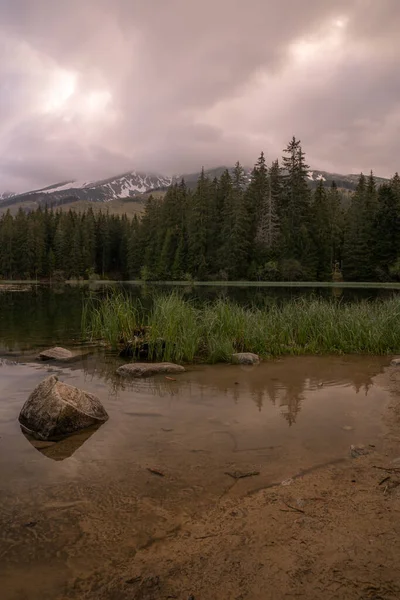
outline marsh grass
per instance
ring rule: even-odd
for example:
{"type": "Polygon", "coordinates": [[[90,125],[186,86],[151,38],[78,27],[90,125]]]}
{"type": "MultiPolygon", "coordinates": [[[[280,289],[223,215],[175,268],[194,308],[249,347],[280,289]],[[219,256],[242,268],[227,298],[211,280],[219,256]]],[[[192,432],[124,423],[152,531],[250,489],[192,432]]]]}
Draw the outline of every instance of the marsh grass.
{"type": "Polygon", "coordinates": [[[168,294],[154,297],[152,308],[145,312],[139,302],[120,292],[112,292],[103,300],[92,299],[84,306],[82,322],[83,333],[87,338],[104,340],[113,348],[117,348],[120,342],[132,339],[135,329],[141,325],[149,325],[148,341],[151,359],[181,362],[206,362],[211,363],[228,361],[233,352],[254,352],[263,357],[302,354],[332,354],[336,353],[387,354],[400,352],[400,299],[378,300],[347,304],[319,299],[295,299],[282,304],[274,302],[267,304],[263,307],[245,306],[221,299],[198,306],[191,300],[183,299],[179,292],[175,291],[168,294]]]}
{"type": "Polygon", "coordinates": [[[106,297],[101,299],[93,295],[89,299],[84,302],[82,313],[81,325],[83,336],[88,339],[105,341],[111,348],[116,349],[121,342],[132,339],[135,329],[140,326],[143,315],[142,307],[139,301],[135,301],[131,298],[122,292],[110,290],[106,297]]]}

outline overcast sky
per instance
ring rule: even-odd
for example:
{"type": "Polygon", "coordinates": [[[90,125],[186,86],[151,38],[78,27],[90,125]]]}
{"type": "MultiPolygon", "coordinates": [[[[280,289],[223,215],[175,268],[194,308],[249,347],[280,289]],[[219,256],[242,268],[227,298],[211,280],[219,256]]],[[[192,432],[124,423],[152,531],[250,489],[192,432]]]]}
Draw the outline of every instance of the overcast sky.
{"type": "Polygon", "coordinates": [[[301,139],[311,167],[344,173],[370,170],[387,177],[400,168],[400,85],[399,62],[400,0],[191,0],[0,0],[0,190],[22,191],[69,179],[96,179],[133,169],[177,174],[239,161],[252,166],[263,148],[269,162],[282,154],[282,149],[293,135],[301,139]]]}

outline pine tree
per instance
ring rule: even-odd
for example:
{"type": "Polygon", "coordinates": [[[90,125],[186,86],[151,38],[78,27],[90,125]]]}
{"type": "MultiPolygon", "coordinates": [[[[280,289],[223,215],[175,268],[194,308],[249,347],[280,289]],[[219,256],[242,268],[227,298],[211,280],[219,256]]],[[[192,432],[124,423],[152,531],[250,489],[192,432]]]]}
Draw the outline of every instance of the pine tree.
{"type": "MultiPolygon", "coordinates": [[[[256,273],[264,274],[264,267],[267,262],[276,257],[278,248],[279,232],[279,221],[277,207],[277,199],[276,188],[272,189],[271,182],[265,160],[264,153],[262,152],[251,174],[251,181],[246,194],[247,200],[247,208],[251,223],[250,238],[255,241],[251,244],[251,253],[252,271],[256,270],[256,273]]],[[[276,185],[276,169],[280,170],[278,165],[274,165],[274,185],[276,185]]]]}
{"type": "Polygon", "coordinates": [[[228,278],[232,280],[246,277],[249,264],[251,223],[247,207],[245,195],[245,180],[243,167],[237,162],[233,171],[230,186],[229,181],[225,175],[225,185],[229,186],[227,189],[227,197],[225,198],[224,215],[225,220],[222,237],[223,246],[221,250],[224,255],[224,270],[227,274],[228,278]]]}
{"type": "Polygon", "coordinates": [[[139,251],[142,258],[142,263],[141,267],[146,269],[147,277],[156,279],[158,275],[157,271],[160,249],[160,234],[161,212],[161,205],[160,201],[152,196],[150,196],[147,201],[141,223],[139,239],[139,251]]]}
{"type": "Polygon", "coordinates": [[[340,196],[335,182],[333,182],[327,194],[327,197],[329,209],[329,214],[328,221],[330,225],[330,233],[329,231],[331,251],[330,261],[335,272],[341,267],[344,230],[344,213],[341,204],[340,196]]]}
{"type": "Polygon", "coordinates": [[[343,255],[343,273],[346,280],[351,281],[369,281],[374,279],[375,266],[373,262],[372,233],[373,225],[375,216],[373,211],[372,202],[372,191],[371,181],[367,182],[365,176],[361,173],[356,190],[352,198],[350,207],[347,212],[344,240],[343,255]]]}
{"type": "Polygon", "coordinates": [[[216,191],[216,212],[220,215],[219,220],[220,225],[219,232],[219,246],[215,254],[216,264],[216,272],[219,279],[225,280],[229,278],[229,273],[231,265],[234,261],[231,256],[232,248],[232,237],[235,215],[233,200],[233,193],[232,178],[227,168],[219,179],[216,191]]]}
{"type": "Polygon", "coordinates": [[[313,216],[313,226],[312,231],[315,253],[315,275],[317,281],[326,281],[331,279],[332,271],[332,235],[331,231],[332,227],[331,220],[331,214],[328,196],[322,180],[320,180],[314,194],[312,210],[313,216]]]}
{"type": "Polygon", "coordinates": [[[313,254],[311,246],[310,227],[310,220],[311,214],[310,209],[311,195],[307,179],[309,168],[305,161],[305,155],[301,146],[301,142],[293,137],[284,152],[283,161],[283,171],[284,169],[282,196],[280,206],[280,212],[282,227],[283,244],[282,249],[285,258],[299,261],[307,278],[313,277],[313,254]]]}
{"type": "Polygon", "coordinates": [[[136,279],[140,277],[141,257],[140,253],[139,232],[139,222],[137,216],[135,215],[132,220],[129,233],[128,244],[128,250],[127,265],[128,277],[132,279],[136,279]]]}
{"type": "Polygon", "coordinates": [[[188,268],[192,276],[200,280],[204,279],[207,273],[208,261],[207,250],[207,228],[209,225],[210,181],[205,174],[204,169],[202,169],[196,188],[191,198],[188,229],[189,230],[188,245],[188,268]]]}
{"type": "Polygon", "coordinates": [[[0,223],[0,271],[5,278],[10,279],[14,279],[14,266],[15,262],[14,253],[14,239],[13,218],[9,210],[2,216],[0,223]]]}
{"type": "Polygon", "coordinates": [[[382,279],[387,280],[390,278],[390,268],[400,256],[400,199],[396,192],[397,181],[393,182],[389,185],[382,185],[379,189],[379,203],[375,219],[374,228],[375,235],[374,254],[375,261],[378,269],[378,276],[380,275],[382,279]]]}

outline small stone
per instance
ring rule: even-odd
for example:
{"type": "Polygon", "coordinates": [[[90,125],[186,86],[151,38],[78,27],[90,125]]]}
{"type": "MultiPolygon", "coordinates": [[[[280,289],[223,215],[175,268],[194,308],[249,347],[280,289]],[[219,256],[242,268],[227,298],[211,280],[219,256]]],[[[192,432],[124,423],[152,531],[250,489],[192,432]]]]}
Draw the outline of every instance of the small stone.
{"type": "Polygon", "coordinates": [[[398,367],[396,366],[400,366],[400,358],[393,358],[391,362],[391,366],[398,367]]]}
{"type": "Polygon", "coordinates": [[[54,347],[49,349],[44,350],[39,354],[38,358],[41,360],[68,360],[74,357],[72,352],[62,347],[54,347]]]}
{"type": "Polygon", "coordinates": [[[352,426],[346,425],[341,428],[345,431],[352,431],[355,429],[352,426]]]}
{"type": "Polygon", "coordinates": [[[233,354],[231,358],[231,362],[234,364],[242,364],[246,365],[257,364],[261,361],[258,355],[253,353],[245,352],[247,353],[239,353],[233,354]]]}
{"type": "Polygon", "coordinates": [[[357,458],[361,456],[367,455],[371,452],[364,445],[360,445],[356,446],[351,444],[350,449],[350,454],[352,458],[357,458]]]}
{"type": "Polygon", "coordinates": [[[31,522],[24,523],[23,526],[27,528],[32,528],[36,526],[37,525],[37,521],[29,521],[31,522]]]}
{"type": "Polygon", "coordinates": [[[122,366],[117,369],[117,374],[129,377],[141,377],[155,375],[161,373],[163,374],[168,373],[180,373],[185,372],[185,367],[172,363],[130,363],[122,366]]]}
{"type": "Polygon", "coordinates": [[[37,359],[43,361],[56,360],[54,361],[65,362],[72,361],[86,356],[90,352],[87,350],[82,350],[74,352],[62,347],[54,347],[41,351],[37,358],[37,359]]]}
{"type": "Polygon", "coordinates": [[[284,486],[288,486],[293,484],[294,482],[295,481],[291,478],[288,478],[290,479],[287,479],[283,481],[282,481],[281,485],[284,486]]]}

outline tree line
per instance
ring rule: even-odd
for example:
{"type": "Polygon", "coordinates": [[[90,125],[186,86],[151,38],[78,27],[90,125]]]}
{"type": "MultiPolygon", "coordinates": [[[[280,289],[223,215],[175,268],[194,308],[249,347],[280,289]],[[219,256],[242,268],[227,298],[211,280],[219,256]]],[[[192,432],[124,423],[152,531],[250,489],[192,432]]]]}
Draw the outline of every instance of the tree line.
{"type": "Polygon", "coordinates": [[[360,176],[356,190],[346,202],[335,184],[327,189],[321,179],[315,191],[310,189],[308,181],[309,170],[300,141],[293,138],[284,151],[281,163],[277,160],[268,165],[262,152],[254,167],[248,184],[243,167],[238,162],[232,171],[226,170],[219,178],[209,179],[203,169],[194,190],[188,189],[184,180],[171,186],[163,198],[149,197],[142,218],[121,216],[101,212],[95,215],[92,209],[79,213],[42,208],[28,214],[20,210],[14,218],[8,211],[0,220],[0,278],[102,278],[161,280],[253,280],[276,281],[329,281],[342,278],[348,281],[381,281],[400,280],[400,178],[397,172],[388,183],[377,187],[373,174],[360,176]]]}

